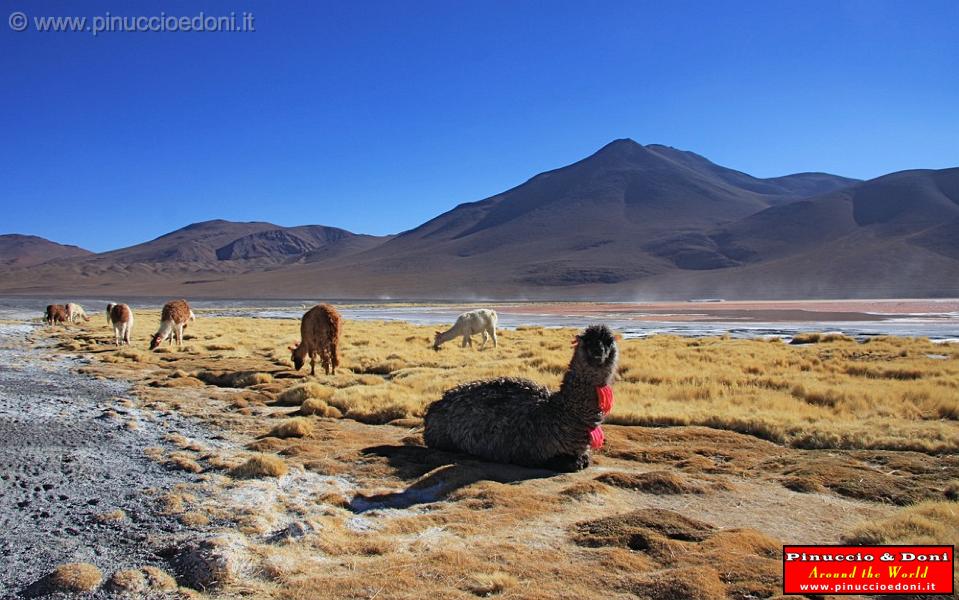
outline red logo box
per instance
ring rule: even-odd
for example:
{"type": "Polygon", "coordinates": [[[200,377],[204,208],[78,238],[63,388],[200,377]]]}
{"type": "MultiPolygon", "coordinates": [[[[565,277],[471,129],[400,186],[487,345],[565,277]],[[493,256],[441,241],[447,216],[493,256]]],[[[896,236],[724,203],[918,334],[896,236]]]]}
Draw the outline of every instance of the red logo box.
{"type": "Polygon", "coordinates": [[[875,595],[950,595],[954,593],[954,545],[917,546],[897,545],[869,546],[788,546],[783,546],[783,594],[875,595]]]}

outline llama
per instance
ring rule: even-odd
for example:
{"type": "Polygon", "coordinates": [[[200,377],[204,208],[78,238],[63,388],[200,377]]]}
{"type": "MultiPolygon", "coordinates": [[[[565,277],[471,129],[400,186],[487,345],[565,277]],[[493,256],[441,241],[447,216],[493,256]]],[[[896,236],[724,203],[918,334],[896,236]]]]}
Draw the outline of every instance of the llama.
{"type": "Polygon", "coordinates": [[[119,346],[123,344],[129,345],[133,322],[133,312],[127,304],[120,304],[110,303],[107,307],[107,318],[108,322],[113,328],[115,336],[115,345],[119,346]]]}
{"type": "Polygon", "coordinates": [[[161,322],[160,329],[151,337],[150,350],[152,350],[159,346],[163,341],[169,339],[172,345],[174,338],[178,346],[182,345],[183,333],[188,321],[195,319],[195,315],[185,300],[181,299],[168,302],[164,306],[161,313],[161,322]]]}
{"type": "Polygon", "coordinates": [[[334,374],[339,363],[338,346],[341,327],[341,316],[333,306],[325,304],[315,306],[302,316],[301,323],[301,341],[289,347],[292,353],[291,358],[297,371],[302,368],[306,357],[309,356],[311,367],[310,376],[315,375],[316,355],[320,355],[322,365],[327,375],[334,374]]]}
{"type": "Polygon", "coordinates": [[[494,347],[497,347],[496,329],[498,321],[498,315],[494,310],[486,309],[479,309],[462,313],[451,328],[445,331],[437,331],[434,340],[433,349],[438,351],[442,344],[462,335],[462,347],[472,347],[472,335],[482,332],[482,342],[479,348],[482,350],[491,336],[494,347]]]}
{"type": "Polygon", "coordinates": [[[88,323],[89,319],[81,305],[74,303],[68,303],[66,306],[69,320],[73,323],[78,323],[81,318],[88,323]]]}
{"type": "Polygon", "coordinates": [[[600,424],[612,406],[612,383],[618,358],[618,351],[613,333],[606,326],[593,325],[575,338],[573,355],[559,390],[555,392],[526,379],[506,378],[471,382],[448,390],[442,398],[429,406],[424,419],[424,439],[428,447],[441,450],[464,452],[491,461],[570,472],[586,468],[590,462],[590,448],[596,449],[602,446],[604,439],[600,424]]]}
{"type": "Polygon", "coordinates": [[[69,319],[69,314],[66,305],[54,304],[56,305],[47,305],[45,312],[44,321],[51,326],[57,323],[61,323],[65,324],[69,319]]]}

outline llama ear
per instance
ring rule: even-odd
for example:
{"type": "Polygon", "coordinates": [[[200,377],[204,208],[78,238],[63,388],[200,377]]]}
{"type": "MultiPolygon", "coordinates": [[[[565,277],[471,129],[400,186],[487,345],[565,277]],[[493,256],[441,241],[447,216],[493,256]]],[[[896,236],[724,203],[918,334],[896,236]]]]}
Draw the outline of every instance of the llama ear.
{"type": "Polygon", "coordinates": [[[580,340],[581,339],[577,336],[578,337],[574,337],[571,342],[571,347],[575,347],[579,344],[580,340]]]}

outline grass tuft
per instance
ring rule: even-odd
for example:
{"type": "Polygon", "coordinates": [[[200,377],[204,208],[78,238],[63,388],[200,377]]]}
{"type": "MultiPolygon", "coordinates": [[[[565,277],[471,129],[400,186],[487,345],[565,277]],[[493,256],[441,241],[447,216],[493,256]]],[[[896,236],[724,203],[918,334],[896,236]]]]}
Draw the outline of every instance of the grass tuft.
{"type": "Polygon", "coordinates": [[[282,459],[274,455],[264,454],[259,454],[253,456],[242,464],[230,470],[229,473],[233,478],[248,479],[267,477],[280,478],[288,472],[288,467],[282,459]]]}
{"type": "Polygon", "coordinates": [[[304,417],[295,417],[277,425],[270,430],[267,436],[281,439],[295,437],[306,437],[311,436],[314,432],[314,426],[311,420],[304,417]]]}
{"type": "Polygon", "coordinates": [[[519,583],[513,575],[498,571],[493,573],[483,574],[477,574],[472,576],[468,585],[468,590],[475,595],[481,597],[489,597],[503,593],[515,587],[519,583]]]}
{"type": "Polygon", "coordinates": [[[327,400],[332,396],[335,390],[331,388],[323,386],[315,382],[309,382],[304,384],[292,386],[279,394],[276,399],[277,404],[288,406],[295,406],[302,405],[306,400],[311,399],[327,400]]]}
{"type": "Polygon", "coordinates": [[[103,523],[123,521],[127,515],[123,510],[118,509],[113,511],[98,514],[94,517],[97,522],[103,523]]]}
{"type": "Polygon", "coordinates": [[[300,414],[307,416],[313,415],[332,418],[340,418],[343,416],[341,411],[334,407],[329,406],[324,400],[316,398],[307,398],[302,404],[300,408],[300,414]]]}
{"type": "Polygon", "coordinates": [[[94,565],[89,563],[67,563],[57,567],[50,576],[49,580],[52,587],[55,591],[68,592],[90,592],[99,587],[103,579],[102,571],[94,565]]]}
{"type": "Polygon", "coordinates": [[[928,501],[902,508],[890,517],[862,524],[843,537],[844,543],[863,545],[890,544],[954,544],[959,537],[959,503],[948,501],[928,501]]]}

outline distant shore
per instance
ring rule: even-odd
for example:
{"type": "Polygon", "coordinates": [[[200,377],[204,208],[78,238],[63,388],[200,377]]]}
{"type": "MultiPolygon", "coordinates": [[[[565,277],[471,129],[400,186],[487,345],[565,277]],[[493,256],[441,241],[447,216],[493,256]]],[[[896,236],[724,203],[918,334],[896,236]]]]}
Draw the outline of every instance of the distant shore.
{"type": "MultiPolygon", "coordinates": [[[[627,338],[664,334],[694,337],[727,335],[739,338],[781,338],[787,340],[798,333],[840,331],[858,339],[886,335],[928,338],[935,341],[959,341],[959,299],[802,300],[788,301],[704,301],[628,303],[608,302],[436,302],[338,300],[327,298],[280,300],[204,300],[190,297],[189,302],[200,317],[250,317],[260,319],[298,320],[309,306],[326,301],[337,306],[345,318],[366,321],[403,321],[418,325],[447,326],[463,311],[478,307],[492,308],[499,312],[499,327],[510,329],[532,326],[577,328],[600,321],[618,330],[627,338]]],[[[54,302],[79,302],[91,316],[102,313],[106,299],[62,295],[53,297],[0,297],[0,318],[18,321],[41,318],[44,305],[54,302]]],[[[117,297],[108,299],[127,301],[136,312],[157,309],[170,298],[137,298],[117,297]]]]}
{"type": "Polygon", "coordinates": [[[881,321],[893,316],[926,316],[930,318],[954,319],[959,317],[959,299],[887,299],[865,300],[734,301],[639,302],[633,303],[548,303],[510,304],[499,308],[501,312],[515,314],[554,314],[586,316],[604,314],[611,314],[621,318],[632,315],[649,321],[705,321],[734,319],[767,322],[842,321],[881,321]]]}

